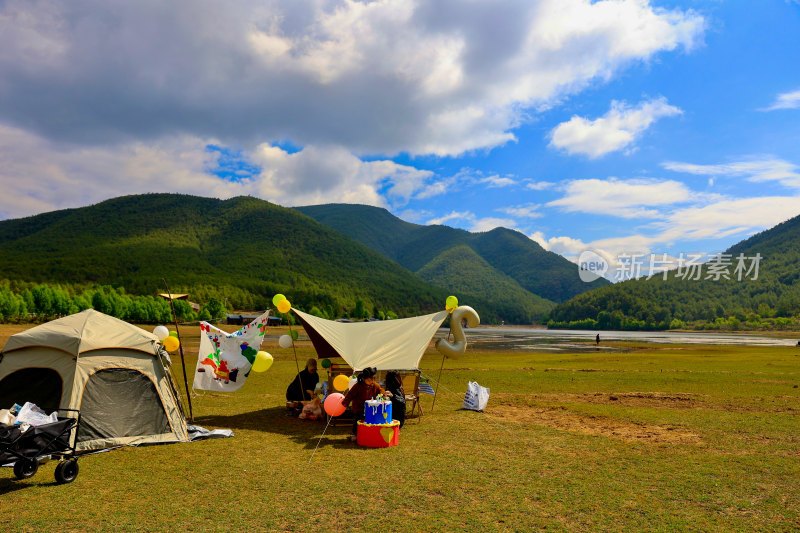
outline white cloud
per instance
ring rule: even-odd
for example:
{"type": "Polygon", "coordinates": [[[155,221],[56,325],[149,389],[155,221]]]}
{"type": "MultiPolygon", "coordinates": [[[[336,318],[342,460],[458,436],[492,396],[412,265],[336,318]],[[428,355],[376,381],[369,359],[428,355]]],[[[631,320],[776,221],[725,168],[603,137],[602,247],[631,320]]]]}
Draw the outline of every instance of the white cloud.
{"type": "Polygon", "coordinates": [[[726,164],[706,165],[678,162],[668,162],[662,163],[663,167],[669,170],[697,175],[743,177],[749,181],[756,182],[777,181],[787,187],[800,189],[800,169],[797,165],[781,159],[765,157],[764,158],[730,163],[726,164]]]}
{"type": "Polygon", "coordinates": [[[506,218],[484,217],[486,218],[480,218],[475,220],[470,229],[473,232],[485,232],[500,227],[512,229],[516,229],[516,221],[506,218]]]}
{"type": "Polygon", "coordinates": [[[649,126],[659,118],[682,114],[682,110],[668,104],[664,97],[644,102],[635,107],[628,106],[624,103],[615,101],[611,105],[611,109],[603,116],[594,120],[573,116],[569,121],[561,123],[550,132],[550,146],[564,150],[570,154],[580,154],[595,158],[625,148],[635,141],[649,126]]]}
{"type": "Polygon", "coordinates": [[[519,218],[539,218],[543,216],[543,214],[537,210],[541,206],[537,204],[524,204],[526,205],[510,206],[498,209],[500,211],[519,218]]]}
{"type": "Polygon", "coordinates": [[[790,92],[779,94],[774,101],[769,107],[762,109],[763,111],[767,111],[787,109],[800,109],[800,89],[790,92]]]}
{"type": "Polygon", "coordinates": [[[517,181],[507,176],[503,177],[496,175],[492,175],[478,180],[478,183],[487,185],[490,188],[498,188],[511,186],[517,184],[517,181]]]}
{"type": "Polygon", "coordinates": [[[697,12],[656,8],[643,0],[491,0],[426,2],[333,0],[193,1],[111,3],[99,0],[10,0],[0,4],[0,122],[34,131],[47,139],[90,145],[154,141],[165,137],[219,139],[221,143],[253,149],[258,143],[287,140],[298,146],[341,146],[356,154],[433,154],[444,156],[495,147],[514,140],[513,130],[534,110],[553,104],[595,82],[608,80],[626,66],[678,48],[691,49],[703,36],[705,21],[697,12]]]}
{"type": "Polygon", "coordinates": [[[643,179],[623,180],[611,178],[605,180],[597,179],[573,180],[565,185],[566,195],[545,205],[561,208],[569,212],[578,212],[610,215],[624,218],[653,217],[658,216],[658,211],[648,208],[684,202],[691,198],[692,193],[683,183],[670,180],[643,179]]]}
{"type": "Polygon", "coordinates": [[[504,227],[512,229],[516,229],[516,223],[513,219],[489,217],[480,218],[470,211],[456,211],[454,210],[442,216],[428,220],[426,224],[433,225],[437,225],[444,224],[451,221],[461,221],[462,223],[455,226],[462,226],[472,232],[482,232],[489,231],[498,227],[504,227]]]}
{"type": "Polygon", "coordinates": [[[526,184],[526,188],[537,191],[544,190],[554,187],[556,183],[544,181],[536,181],[534,182],[529,182],[526,184]]]}
{"type": "Polygon", "coordinates": [[[173,138],[151,143],[135,142],[109,147],[62,147],[25,131],[0,125],[0,185],[5,193],[0,196],[0,218],[13,218],[51,210],[85,205],[121,195],[145,192],[176,192],[223,198],[241,195],[252,195],[284,205],[303,205],[316,203],[347,202],[384,206],[388,203],[402,205],[433,178],[433,173],[387,161],[362,161],[341,147],[307,147],[296,154],[264,143],[249,157],[262,168],[234,183],[209,174],[207,170],[216,166],[220,154],[206,149],[213,140],[190,137],[173,138]]]}

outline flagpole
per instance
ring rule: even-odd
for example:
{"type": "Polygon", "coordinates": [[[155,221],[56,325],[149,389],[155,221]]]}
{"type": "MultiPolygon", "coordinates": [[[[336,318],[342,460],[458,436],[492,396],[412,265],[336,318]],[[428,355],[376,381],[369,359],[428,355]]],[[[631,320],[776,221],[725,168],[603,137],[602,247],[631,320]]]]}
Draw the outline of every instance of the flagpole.
{"type": "Polygon", "coordinates": [[[175,310],[171,292],[164,277],[162,280],[166,289],[173,317],[176,330],[178,337],[180,354],[184,381],[190,416],[190,421],[194,423],[191,397],[189,390],[182,341],[180,335],[177,317],[175,310]]]}

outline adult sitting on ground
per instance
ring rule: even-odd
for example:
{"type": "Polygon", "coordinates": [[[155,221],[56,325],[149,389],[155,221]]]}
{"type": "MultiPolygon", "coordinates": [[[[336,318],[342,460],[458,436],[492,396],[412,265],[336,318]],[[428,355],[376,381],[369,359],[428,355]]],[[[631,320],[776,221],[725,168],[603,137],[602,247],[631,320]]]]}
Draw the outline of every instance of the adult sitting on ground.
{"type": "Polygon", "coordinates": [[[286,395],[287,402],[293,402],[310,401],[314,396],[314,390],[319,380],[319,376],[317,373],[317,363],[316,359],[312,358],[307,361],[306,368],[299,373],[287,388],[286,395]]]}

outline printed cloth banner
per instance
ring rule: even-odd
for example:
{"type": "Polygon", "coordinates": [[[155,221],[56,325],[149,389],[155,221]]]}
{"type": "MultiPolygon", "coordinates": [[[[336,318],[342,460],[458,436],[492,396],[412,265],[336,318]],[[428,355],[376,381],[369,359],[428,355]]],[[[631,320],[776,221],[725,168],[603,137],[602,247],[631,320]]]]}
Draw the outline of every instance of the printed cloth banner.
{"type": "Polygon", "coordinates": [[[243,385],[249,374],[265,335],[269,312],[269,310],[236,332],[230,334],[206,322],[201,322],[201,334],[197,365],[193,383],[193,389],[217,391],[236,391],[243,385]]]}

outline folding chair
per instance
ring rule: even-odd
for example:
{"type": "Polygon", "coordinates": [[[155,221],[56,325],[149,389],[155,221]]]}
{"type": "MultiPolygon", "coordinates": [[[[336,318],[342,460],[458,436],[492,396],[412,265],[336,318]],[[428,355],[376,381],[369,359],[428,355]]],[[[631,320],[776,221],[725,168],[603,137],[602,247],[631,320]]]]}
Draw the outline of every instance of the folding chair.
{"type": "Polygon", "coordinates": [[[410,373],[401,374],[401,377],[405,393],[406,405],[411,404],[411,408],[406,414],[410,417],[413,413],[415,408],[418,408],[420,418],[424,415],[423,410],[419,400],[419,385],[420,375],[419,371],[414,371],[410,373]]]}

